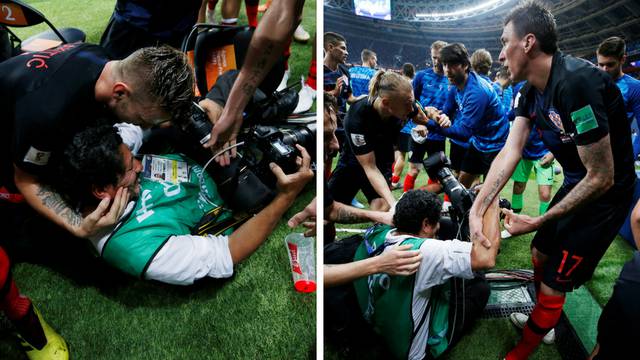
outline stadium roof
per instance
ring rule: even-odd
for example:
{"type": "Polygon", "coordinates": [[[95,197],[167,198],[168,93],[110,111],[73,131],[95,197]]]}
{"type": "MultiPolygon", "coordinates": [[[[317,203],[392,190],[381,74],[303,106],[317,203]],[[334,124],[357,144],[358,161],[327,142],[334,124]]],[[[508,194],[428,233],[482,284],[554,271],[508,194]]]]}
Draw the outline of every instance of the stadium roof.
{"type": "MultiPolygon", "coordinates": [[[[392,20],[388,21],[355,16],[353,0],[324,0],[324,30],[341,33],[348,38],[353,37],[368,38],[408,46],[420,46],[425,49],[424,54],[433,41],[462,42],[470,51],[480,48],[487,48],[496,61],[500,50],[499,38],[502,30],[504,16],[521,0],[399,0],[391,1],[392,20]],[[487,8],[481,7],[486,2],[492,3],[487,8]],[[465,13],[464,9],[472,9],[471,13],[465,13]]],[[[622,36],[629,42],[640,40],[640,1],[634,0],[609,1],[603,0],[550,0],[545,2],[556,18],[559,34],[559,45],[561,50],[576,56],[593,58],[597,47],[600,42],[610,36],[622,36]]]]}

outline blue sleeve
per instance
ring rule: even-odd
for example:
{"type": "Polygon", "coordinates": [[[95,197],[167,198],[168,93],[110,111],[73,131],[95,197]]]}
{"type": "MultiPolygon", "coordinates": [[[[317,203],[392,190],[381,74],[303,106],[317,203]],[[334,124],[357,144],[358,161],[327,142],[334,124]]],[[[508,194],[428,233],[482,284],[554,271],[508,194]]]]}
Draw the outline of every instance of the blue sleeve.
{"type": "Polygon", "coordinates": [[[640,124],[640,84],[637,85],[639,86],[634,86],[631,90],[628,97],[631,103],[631,109],[636,119],[636,123],[637,121],[639,126],[640,124]]]}
{"type": "Polygon", "coordinates": [[[455,114],[455,111],[457,108],[455,100],[455,96],[456,90],[455,86],[451,86],[447,95],[447,98],[443,107],[442,111],[452,120],[455,114]]]}
{"type": "Polygon", "coordinates": [[[426,126],[429,131],[446,136],[453,139],[466,142],[468,141],[472,134],[472,130],[462,119],[464,112],[460,114],[460,116],[454,120],[458,107],[455,98],[457,89],[453,85],[447,95],[447,99],[443,108],[443,112],[448,116],[452,122],[452,125],[446,129],[441,127],[433,120],[429,120],[426,126]]]}
{"type": "Polygon", "coordinates": [[[423,73],[419,72],[415,77],[412,82],[413,87],[414,97],[416,100],[420,101],[420,99],[422,88],[422,83],[423,73]]]}
{"type": "Polygon", "coordinates": [[[462,121],[457,121],[453,122],[449,128],[443,128],[438,125],[434,120],[430,120],[427,124],[428,130],[448,137],[456,140],[465,142],[469,140],[473,134],[473,130],[462,121]]]}
{"type": "Polygon", "coordinates": [[[476,89],[470,89],[471,91],[464,95],[462,110],[457,120],[448,128],[440,130],[440,133],[446,136],[457,140],[461,140],[465,141],[469,139],[473,133],[477,132],[482,122],[487,104],[489,98],[479,91],[473,91],[476,89]]]}

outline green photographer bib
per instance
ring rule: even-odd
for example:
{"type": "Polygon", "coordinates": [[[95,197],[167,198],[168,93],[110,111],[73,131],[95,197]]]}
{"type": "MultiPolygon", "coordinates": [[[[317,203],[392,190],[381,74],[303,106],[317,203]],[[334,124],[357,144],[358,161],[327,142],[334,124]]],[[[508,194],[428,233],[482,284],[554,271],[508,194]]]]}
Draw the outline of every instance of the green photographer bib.
{"type": "MultiPolygon", "coordinates": [[[[180,155],[171,155],[166,157],[186,161],[190,167],[188,181],[176,184],[162,180],[158,181],[141,178],[140,185],[140,193],[134,209],[126,218],[122,219],[118,226],[104,245],[101,256],[110,264],[127,273],[135,276],[142,277],[154,257],[171,236],[191,234],[193,228],[206,213],[217,213],[216,221],[224,221],[232,217],[231,212],[222,208],[223,202],[212,179],[205,172],[202,189],[198,179],[203,172],[201,167],[191,160],[180,155]],[[207,194],[208,200],[204,198],[203,192],[207,194]]],[[[234,229],[229,228],[222,233],[228,236],[234,229]]]]}
{"type": "MultiPolygon", "coordinates": [[[[448,323],[450,288],[450,282],[432,288],[429,304],[418,324],[414,324],[412,313],[413,292],[416,278],[415,274],[408,276],[391,276],[387,274],[379,273],[353,281],[359,305],[364,318],[373,325],[376,332],[384,337],[391,352],[397,358],[407,358],[413,342],[418,341],[434,359],[442,354],[448,347],[447,333],[449,329],[448,323]],[[428,338],[424,339],[416,339],[419,328],[429,325],[428,338]],[[429,324],[425,324],[426,316],[431,313],[429,324]]],[[[365,238],[356,251],[354,261],[362,260],[368,258],[373,254],[382,253],[378,249],[383,246],[388,233],[393,229],[388,226],[379,224],[367,231],[365,238]]],[[[411,250],[418,250],[426,238],[407,238],[396,245],[412,245],[411,250]]]]}

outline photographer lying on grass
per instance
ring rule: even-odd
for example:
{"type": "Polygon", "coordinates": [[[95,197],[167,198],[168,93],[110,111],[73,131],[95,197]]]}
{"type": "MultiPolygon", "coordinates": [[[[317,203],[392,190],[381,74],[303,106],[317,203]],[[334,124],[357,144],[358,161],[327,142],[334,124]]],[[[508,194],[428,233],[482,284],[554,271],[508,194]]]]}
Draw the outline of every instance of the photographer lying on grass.
{"type": "Polygon", "coordinates": [[[142,165],[133,155],[116,130],[109,125],[88,129],[76,135],[65,151],[65,159],[61,171],[63,179],[62,192],[83,212],[90,212],[99,207],[104,212],[109,211],[109,200],[119,187],[128,188],[133,200],[127,204],[123,215],[114,227],[90,239],[102,258],[115,267],[129,274],[172,284],[187,285],[203,277],[223,278],[232,276],[233,266],[252,254],[271,233],[284,213],[292,204],[306,183],[314,177],[310,168],[310,158],[304,147],[298,146],[303,158],[297,158],[299,167],[296,173],[286,175],[276,164],[271,164],[271,169],[277,179],[277,195],[265,208],[233,232],[232,227],[236,224],[230,211],[225,209],[214,182],[200,167],[189,159],[180,155],[169,155],[173,159],[185,162],[189,165],[188,180],[176,183],[164,180],[150,180],[141,175],[142,165]],[[207,216],[216,229],[216,234],[192,235],[203,216],[207,216]]]}
{"type": "MultiPolygon", "coordinates": [[[[376,273],[360,278],[340,289],[329,287],[342,283],[342,279],[329,272],[325,274],[325,313],[325,326],[329,336],[344,339],[355,336],[354,341],[368,330],[361,327],[363,318],[383,337],[392,355],[397,358],[422,359],[429,355],[434,358],[451,348],[482,312],[488,300],[489,288],[484,276],[473,274],[477,270],[493,268],[500,245],[498,207],[495,201],[483,218],[485,234],[492,242],[491,248],[487,248],[479,242],[467,242],[456,240],[436,240],[440,220],[442,204],[435,194],[420,190],[413,190],[404,194],[397,202],[393,219],[395,228],[385,225],[378,225],[368,230],[351,259],[355,262],[378,258],[408,244],[412,250],[419,250],[422,258],[416,273],[406,276],[398,272],[390,274],[376,273]],[[457,319],[450,323],[449,319],[457,319]]],[[[325,262],[331,265],[336,254],[328,253],[325,246],[325,262]]],[[[340,263],[336,268],[348,265],[340,263]]]]}

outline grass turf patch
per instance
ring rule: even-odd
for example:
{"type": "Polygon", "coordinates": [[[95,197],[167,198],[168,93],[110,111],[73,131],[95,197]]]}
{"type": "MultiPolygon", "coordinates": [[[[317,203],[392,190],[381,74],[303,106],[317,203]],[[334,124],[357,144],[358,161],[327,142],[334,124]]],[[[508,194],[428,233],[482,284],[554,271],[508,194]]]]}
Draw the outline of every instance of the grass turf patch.
{"type": "MultiPolygon", "coordinates": [[[[290,359],[314,358],[316,333],[315,294],[299,294],[294,290],[283,238],[292,231],[285,225],[287,219],[308,204],[315,194],[313,181],[285,215],[274,232],[258,251],[235,268],[235,274],[229,281],[206,280],[189,287],[179,287],[139,280],[123,275],[90,255],[83,243],[56,243],[54,239],[46,239],[47,249],[36,249],[31,261],[16,261],[13,267],[14,277],[21,292],[30,297],[48,322],[65,338],[70,348],[71,357],[77,359],[235,359],[239,358],[290,359]]],[[[80,0],[27,1],[43,13],[57,27],[78,27],[87,34],[87,42],[97,44],[113,10],[116,1],[80,0]]],[[[292,80],[307,74],[313,45],[293,43],[290,64],[292,80]]],[[[21,359],[25,357],[11,333],[12,329],[5,322],[0,327],[0,359],[21,359]]],[[[302,21],[308,31],[316,27],[316,1],[306,0],[302,21]]],[[[14,31],[23,39],[48,29],[46,24],[14,31]]],[[[243,6],[240,12],[240,24],[246,23],[243,6]]]]}

